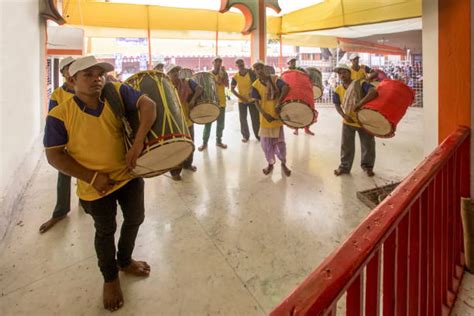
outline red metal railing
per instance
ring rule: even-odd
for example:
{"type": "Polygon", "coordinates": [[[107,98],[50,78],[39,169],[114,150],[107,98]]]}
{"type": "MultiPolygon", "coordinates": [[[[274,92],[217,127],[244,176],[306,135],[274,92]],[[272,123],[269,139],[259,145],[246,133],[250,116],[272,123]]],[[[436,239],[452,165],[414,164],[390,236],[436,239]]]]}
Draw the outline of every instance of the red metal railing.
{"type": "Polygon", "coordinates": [[[443,315],[449,313],[454,303],[463,271],[464,258],[463,253],[463,237],[460,213],[460,197],[469,197],[469,129],[461,127],[452,134],[428,157],[378,206],[369,215],[351,234],[347,240],[335,251],[314,271],[278,306],[271,312],[271,316],[292,315],[336,315],[338,303],[345,293],[345,315],[443,315]]]}

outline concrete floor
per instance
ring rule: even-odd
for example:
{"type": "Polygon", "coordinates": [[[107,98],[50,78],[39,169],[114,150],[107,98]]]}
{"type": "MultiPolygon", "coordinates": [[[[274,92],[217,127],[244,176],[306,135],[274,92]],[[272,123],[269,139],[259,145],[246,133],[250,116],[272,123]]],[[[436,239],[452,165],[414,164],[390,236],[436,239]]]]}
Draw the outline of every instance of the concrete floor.
{"type": "MultiPolygon", "coordinates": [[[[116,315],[265,315],[298,285],[349,233],[370,210],[356,198],[356,192],[400,180],[422,160],[422,109],[411,108],[398,127],[397,135],[391,139],[377,139],[377,158],[374,178],[367,178],[359,167],[359,142],[353,170],[351,176],[335,177],[332,170],[338,166],[341,122],[334,108],[320,108],[319,122],[312,128],[317,136],[295,135],[286,128],[288,163],[293,172],[290,178],[283,177],[279,167],[268,177],[260,172],[266,163],[259,143],[253,139],[247,144],[242,144],[236,111],[227,113],[224,141],[230,145],[227,150],[217,149],[211,141],[208,151],[195,153],[196,173],[183,172],[183,182],[175,182],[165,175],[146,181],[146,219],[139,232],[134,258],[148,260],[152,267],[151,277],[144,279],[121,276],[126,303],[116,315]]],[[[80,210],[75,195],[72,201],[73,208],[68,217],[43,236],[38,233],[38,226],[50,216],[55,202],[56,172],[43,158],[20,204],[7,236],[0,244],[0,315],[82,314],[87,315],[104,314],[101,304],[102,279],[98,269],[93,244],[94,229],[91,218],[80,210]]],[[[197,126],[196,133],[199,146],[203,127],[197,126]]]]}

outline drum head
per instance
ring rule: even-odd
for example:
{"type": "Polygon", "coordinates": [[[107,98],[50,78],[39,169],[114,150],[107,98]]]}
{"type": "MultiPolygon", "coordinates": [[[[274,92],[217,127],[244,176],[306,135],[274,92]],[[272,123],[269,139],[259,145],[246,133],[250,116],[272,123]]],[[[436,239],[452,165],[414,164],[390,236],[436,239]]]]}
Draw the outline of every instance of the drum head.
{"type": "Polygon", "coordinates": [[[194,123],[199,124],[205,124],[214,122],[218,118],[220,111],[219,107],[215,104],[211,103],[201,103],[192,108],[190,112],[190,118],[194,123]]]}
{"type": "Polygon", "coordinates": [[[357,116],[360,123],[362,127],[370,133],[376,136],[383,137],[389,137],[393,136],[394,131],[392,125],[383,115],[376,111],[369,109],[362,109],[357,112],[357,116]]]}
{"type": "Polygon", "coordinates": [[[280,115],[280,117],[285,125],[295,128],[301,128],[306,127],[312,124],[315,118],[315,114],[313,110],[307,105],[303,103],[296,101],[291,101],[284,104],[283,105],[280,115]]]}
{"type": "Polygon", "coordinates": [[[314,99],[319,99],[323,94],[323,92],[321,88],[317,86],[313,86],[313,91],[314,99]]]}
{"type": "Polygon", "coordinates": [[[155,147],[148,151],[145,151],[137,160],[137,165],[133,172],[136,176],[149,177],[158,175],[178,166],[186,160],[194,150],[194,147],[191,141],[181,140],[155,147]]]}

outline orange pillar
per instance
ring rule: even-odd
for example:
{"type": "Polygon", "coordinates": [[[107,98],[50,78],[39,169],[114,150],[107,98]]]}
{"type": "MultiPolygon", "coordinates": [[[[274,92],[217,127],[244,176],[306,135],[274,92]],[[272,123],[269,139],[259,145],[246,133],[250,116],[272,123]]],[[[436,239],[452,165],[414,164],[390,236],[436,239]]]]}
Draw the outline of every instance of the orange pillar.
{"type": "Polygon", "coordinates": [[[148,70],[152,70],[153,68],[152,56],[151,43],[151,38],[150,21],[149,6],[147,6],[147,17],[148,27],[147,31],[148,43],[148,70]]]}
{"type": "Polygon", "coordinates": [[[471,26],[470,15],[471,9],[469,0],[439,0],[438,4],[439,20],[439,89],[439,142],[442,142],[459,125],[471,126],[471,26]]]}

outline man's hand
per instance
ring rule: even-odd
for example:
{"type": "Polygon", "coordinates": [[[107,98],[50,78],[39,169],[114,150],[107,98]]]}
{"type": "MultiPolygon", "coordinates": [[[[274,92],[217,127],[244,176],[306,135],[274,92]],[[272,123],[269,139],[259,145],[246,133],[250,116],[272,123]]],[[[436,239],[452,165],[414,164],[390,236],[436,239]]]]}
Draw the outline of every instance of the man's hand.
{"type": "Polygon", "coordinates": [[[116,183],[117,182],[109,178],[108,174],[102,173],[98,173],[92,185],[93,185],[94,189],[102,196],[106,194],[109,190],[111,190],[116,183]]]}
{"type": "Polygon", "coordinates": [[[126,163],[129,170],[133,170],[136,166],[136,161],[140,154],[142,153],[144,145],[143,142],[134,142],[133,146],[130,149],[126,154],[126,163]]]}
{"type": "Polygon", "coordinates": [[[270,123],[274,121],[275,120],[271,115],[267,113],[263,113],[264,118],[270,123]]]}
{"type": "Polygon", "coordinates": [[[350,116],[346,114],[343,116],[344,120],[345,120],[349,123],[355,123],[351,116],[350,116]]]}
{"type": "Polygon", "coordinates": [[[275,112],[279,115],[281,112],[282,108],[281,104],[278,104],[275,108],[275,112]]]}

